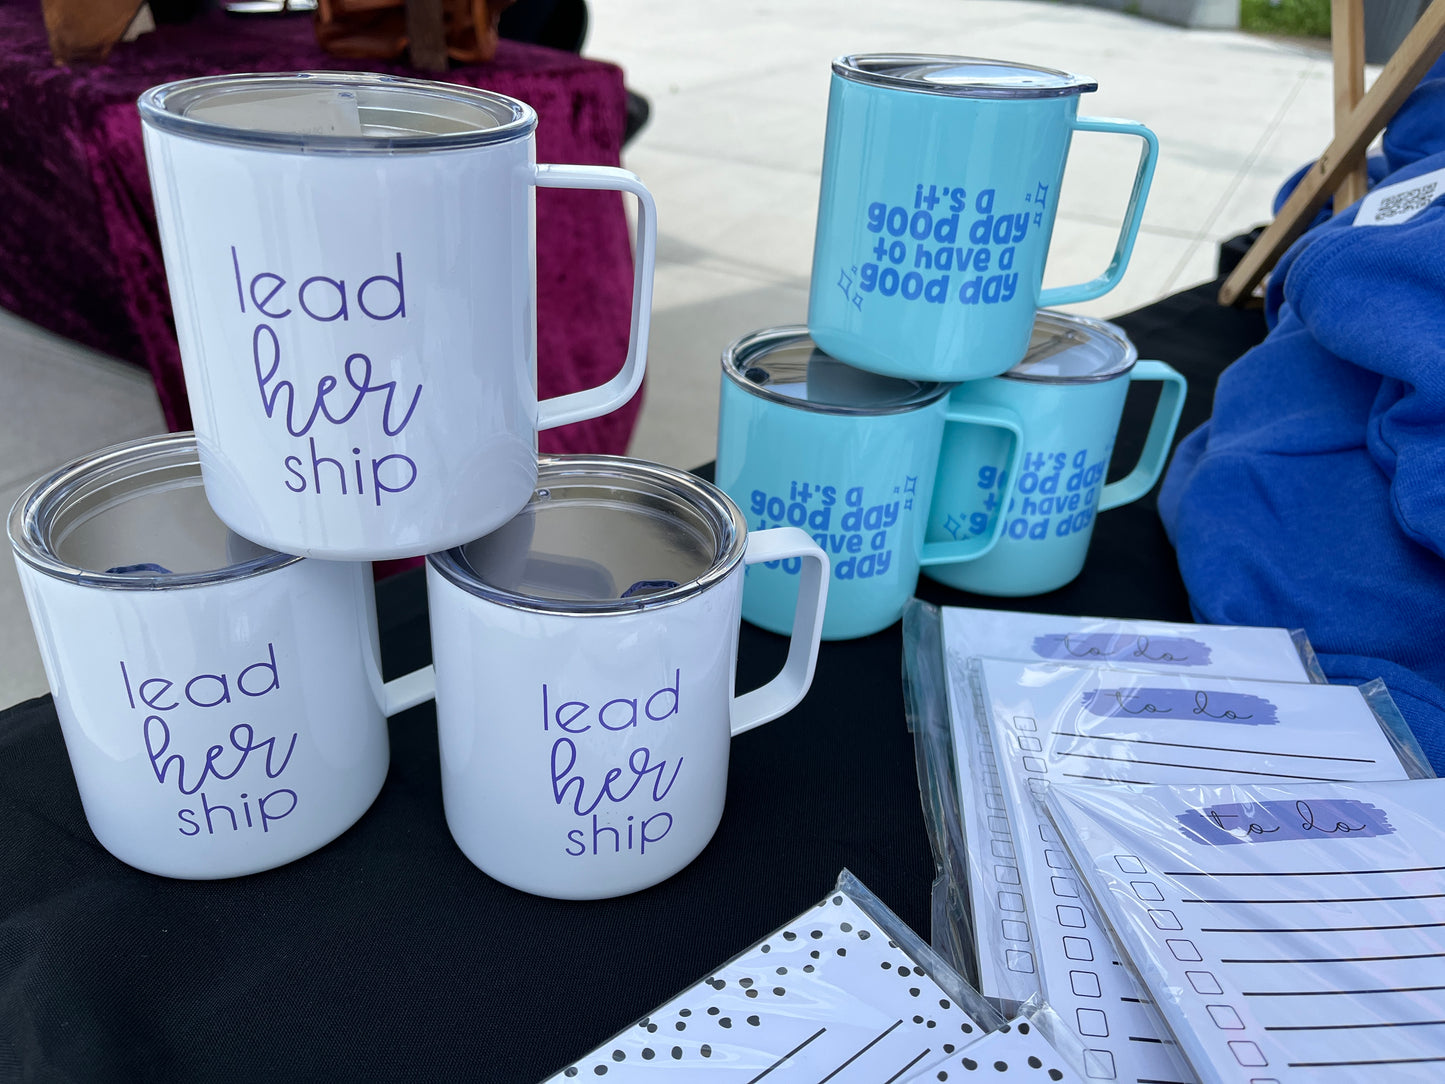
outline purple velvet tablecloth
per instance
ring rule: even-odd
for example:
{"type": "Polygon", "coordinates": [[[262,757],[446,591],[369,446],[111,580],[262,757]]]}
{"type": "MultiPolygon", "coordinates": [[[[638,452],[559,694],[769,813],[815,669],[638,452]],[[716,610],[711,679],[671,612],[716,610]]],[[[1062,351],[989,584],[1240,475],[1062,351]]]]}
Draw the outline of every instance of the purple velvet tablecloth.
{"type": "MultiPolygon", "coordinates": [[[[218,14],[158,30],[115,48],[106,64],[56,68],[49,53],[38,0],[0,0],[0,305],[49,330],[150,369],[170,428],[187,429],[191,424],[142,146],[136,99],[147,88],[170,80],[217,73],[341,69],[417,74],[401,65],[337,59],[318,49],[307,17],[249,18],[218,14]]],[[[539,391],[544,398],[601,383],[620,368],[627,346],[632,286],[632,259],[622,199],[616,192],[543,190],[537,193],[539,391]]],[[[625,115],[623,75],[615,65],[503,40],[493,63],[452,69],[445,78],[511,95],[533,105],[539,116],[536,151],[541,162],[618,165],[625,115]]],[[[542,451],[623,453],[640,407],[640,397],[608,416],[541,434],[542,451]]]]}

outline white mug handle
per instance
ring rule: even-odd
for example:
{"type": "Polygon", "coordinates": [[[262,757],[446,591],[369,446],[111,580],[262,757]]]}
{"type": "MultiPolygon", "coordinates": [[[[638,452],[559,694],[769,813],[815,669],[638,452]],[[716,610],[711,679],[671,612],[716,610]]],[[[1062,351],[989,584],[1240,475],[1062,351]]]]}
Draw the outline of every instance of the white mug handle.
{"type": "Polygon", "coordinates": [[[428,665],[384,684],[382,710],[385,716],[390,717],[435,697],[436,686],[434,665],[428,665]]]}
{"type": "Polygon", "coordinates": [[[652,195],[635,174],[617,167],[571,165],[536,165],[534,183],[538,187],[625,191],[634,195],[638,202],[634,284],[628,351],[621,370],[607,382],[599,386],[540,401],[537,430],[546,430],[604,415],[623,405],[635,394],[641,385],[645,371],[652,296],[656,241],[656,211],[652,195]]]}
{"type": "Polygon", "coordinates": [[[782,527],[749,533],[743,562],[747,565],[793,557],[803,558],[799,576],[799,592],[787,658],[779,675],[763,686],[733,699],[731,706],[731,734],[735,736],[779,717],[797,705],[808,691],[814,674],[822,630],[830,568],[827,554],[800,528],[782,527]]]}

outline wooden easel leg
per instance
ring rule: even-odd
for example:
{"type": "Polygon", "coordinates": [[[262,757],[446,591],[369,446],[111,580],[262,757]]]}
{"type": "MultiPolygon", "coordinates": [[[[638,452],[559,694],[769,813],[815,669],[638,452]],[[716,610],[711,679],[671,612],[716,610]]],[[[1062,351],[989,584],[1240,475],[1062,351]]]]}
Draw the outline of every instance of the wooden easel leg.
{"type": "MultiPolygon", "coordinates": [[[[1331,32],[1333,64],[1334,110],[1334,129],[1337,134],[1343,129],[1348,118],[1364,94],[1364,35],[1363,0],[1332,0],[1331,17],[1331,32]]],[[[1368,188],[1368,172],[1363,152],[1359,162],[1350,170],[1334,193],[1333,204],[1336,214],[1361,198],[1368,188]]]]}
{"type": "Polygon", "coordinates": [[[1300,181],[1275,218],[1220,287],[1219,302],[1230,306],[1248,298],[1255,285],[1259,283],[1354,168],[1375,136],[1379,134],[1445,48],[1445,0],[1433,0],[1391,58],[1375,83],[1341,122],[1337,121],[1334,139],[1300,181]]]}

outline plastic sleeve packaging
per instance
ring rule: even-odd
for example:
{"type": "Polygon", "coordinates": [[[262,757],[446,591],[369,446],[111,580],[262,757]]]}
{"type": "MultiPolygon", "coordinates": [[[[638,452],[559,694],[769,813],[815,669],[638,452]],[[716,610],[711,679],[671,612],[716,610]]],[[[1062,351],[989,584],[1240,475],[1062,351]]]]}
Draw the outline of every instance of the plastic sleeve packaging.
{"type": "MultiPolygon", "coordinates": [[[[1017,847],[1016,862],[1044,994],[1091,1044],[1087,1053],[1096,1074],[1176,1080],[1184,1077],[1169,1061],[1178,1052],[1151,999],[1108,954],[1116,951],[1106,915],[1093,905],[1038,800],[1056,786],[1091,792],[1117,792],[1120,785],[1402,779],[1421,769],[1384,689],[1236,679],[1210,674],[1175,674],[979,659],[971,661],[982,716],[991,724],[996,762],[1017,847]],[[1133,1037],[1158,1039],[1152,1046],[1133,1037]]],[[[1141,899],[1156,898],[1157,888],[1140,881],[1141,899]]]]}
{"type": "Polygon", "coordinates": [[[1048,1005],[1031,1005],[999,1028],[926,1070],[905,1080],[903,1084],[946,1084],[977,1079],[986,1072],[986,1080],[1008,1082],[1036,1082],[1040,1084],[1084,1084],[1082,1046],[1048,1005]]]}
{"type": "MultiPolygon", "coordinates": [[[[1201,672],[1200,658],[1211,661],[1210,674],[1240,670],[1258,678],[1277,674],[1283,681],[1325,683],[1311,646],[1303,631],[1180,625],[939,608],[914,600],[904,614],[904,690],[910,728],[913,732],[921,797],[937,870],[933,899],[933,946],[1008,1009],[1034,998],[1040,989],[1027,945],[1026,918],[1000,910],[997,893],[1010,891],[998,878],[1012,876],[1005,856],[1013,846],[1012,832],[1000,800],[989,723],[974,701],[981,691],[969,681],[947,628],[981,629],[977,634],[959,637],[967,648],[986,645],[1002,657],[1038,657],[1041,642],[1057,654],[1061,641],[1067,656],[1086,655],[1085,666],[1104,651],[1103,664],[1159,673],[1171,666],[1201,672]],[[1014,930],[1015,944],[999,933],[1014,930]]],[[[1383,688],[1376,682],[1360,690],[1403,761],[1415,772],[1430,772],[1418,747],[1383,688]]]]}
{"type": "Polygon", "coordinates": [[[1362,696],[1374,714],[1405,769],[1408,777],[1414,779],[1434,778],[1435,774],[1416,738],[1391,697],[1383,680],[1376,679],[1357,687],[1362,696]]]}
{"type": "Polygon", "coordinates": [[[1318,658],[1304,629],[1293,629],[1289,634],[1304,666],[1310,682],[1318,684],[1329,684],[1328,679],[1319,663],[1318,658]]]}
{"type": "Polygon", "coordinates": [[[967,663],[974,713],[993,734],[999,772],[1007,762],[1030,772],[1034,790],[1042,783],[1177,783],[1218,781],[1351,780],[1433,777],[1433,771],[1381,680],[1358,686],[1244,680],[1212,675],[1154,673],[973,658],[967,663]]]}
{"type": "MultiPolygon", "coordinates": [[[[932,894],[932,946],[961,973],[977,984],[979,971],[970,897],[969,848],[959,804],[959,775],[967,775],[966,752],[955,751],[948,687],[947,666],[938,607],[913,599],[903,613],[903,667],[905,715],[915,743],[915,759],[925,824],[934,858],[936,874],[932,894]]],[[[1036,987],[1015,1000],[1022,1002],[1037,992],[1036,987]]]]}
{"type": "Polygon", "coordinates": [[[1051,823],[1113,929],[1125,961],[1137,971],[1198,1077],[1207,1083],[1261,1080],[1437,1080],[1445,1070],[1445,1052],[1439,1033],[1445,1014],[1445,958],[1439,935],[1445,847],[1439,812],[1445,805],[1445,780],[1407,779],[1394,781],[1096,787],[1051,786],[1044,799],[1051,823]]]}
{"type": "Polygon", "coordinates": [[[1383,685],[1328,686],[1304,634],[1287,630],[1178,625],[931,607],[915,602],[905,614],[905,693],[924,809],[939,875],[934,894],[934,943],[1012,1013],[1020,1003],[1048,999],[1084,1049],[1084,1070],[1090,1079],[1190,1078],[1157,1008],[1126,967],[1109,967],[1114,951],[1108,927],[1064,856],[1037,799],[1051,783],[1159,783],[1404,778],[1428,776],[1429,768],[1383,685]]]}
{"type": "Polygon", "coordinates": [[[919,1074],[1001,1026],[1004,1020],[976,991],[846,869],[831,892],[815,906],[718,967],[705,978],[548,1080],[592,1079],[603,1074],[610,1081],[702,1081],[708,1084],[742,1084],[763,1077],[772,1082],[831,1080],[841,1084],[872,1084],[919,1074]]]}
{"type": "MultiPolygon", "coordinates": [[[[1198,685],[1209,679],[1104,668],[974,659],[967,666],[977,717],[982,721],[980,745],[992,744],[988,756],[1016,845],[1010,856],[1015,899],[1008,920],[1023,927],[1014,937],[1026,937],[1043,998],[1052,999],[1071,1036],[1081,1047],[1086,1078],[1187,1081],[1192,1078],[1144,989],[1121,967],[1110,966],[1115,952],[1106,927],[1075,879],[1035,800],[1048,784],[1046,761],[1057,738],[1086,728],[1065,723],[1067,708],[1086,699],[1080,693],[1101,693],[1114,685],[1132,689],[1136,683],[1198,685]]],[[[1126,742],[1151,719],[1123,721],[1126,742]]],[[[1000,966],[1016,967],[1006,948],[1000,966]]],[[[1309,689],[1307,682],[1284,685],[1293,690],[1309,689]]],[[[1180,706],[1193,706],[1192,698],[1185,697],[1180,706]]],[[[1213,678],[1214,686],[1230,680],[1213,678]]]]}
{"type": "Polygon", "coordinates": [[[1224,626],[1094,617],[1081,617],[947,606],[940,611],[946,650],[954,659],[983,656],[1031,661],[1183,673],[1212,673],[1240,678],[1279,681],[1327,683],[1308,640],[1303,631],[1249,626],[1224,626]]]}

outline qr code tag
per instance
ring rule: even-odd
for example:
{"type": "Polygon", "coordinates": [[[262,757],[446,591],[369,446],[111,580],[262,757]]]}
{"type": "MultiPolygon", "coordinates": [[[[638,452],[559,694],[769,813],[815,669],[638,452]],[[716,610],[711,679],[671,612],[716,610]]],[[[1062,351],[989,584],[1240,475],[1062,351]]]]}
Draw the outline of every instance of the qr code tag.
{"type": "Polygon", "coordinates": [[[1438,198],[1445,195],[1445,168],[1373,190],[1362,201],[1354,221],[1354,226],[1380,226],[1400,224],[1409,221],[1438,198]]]}

